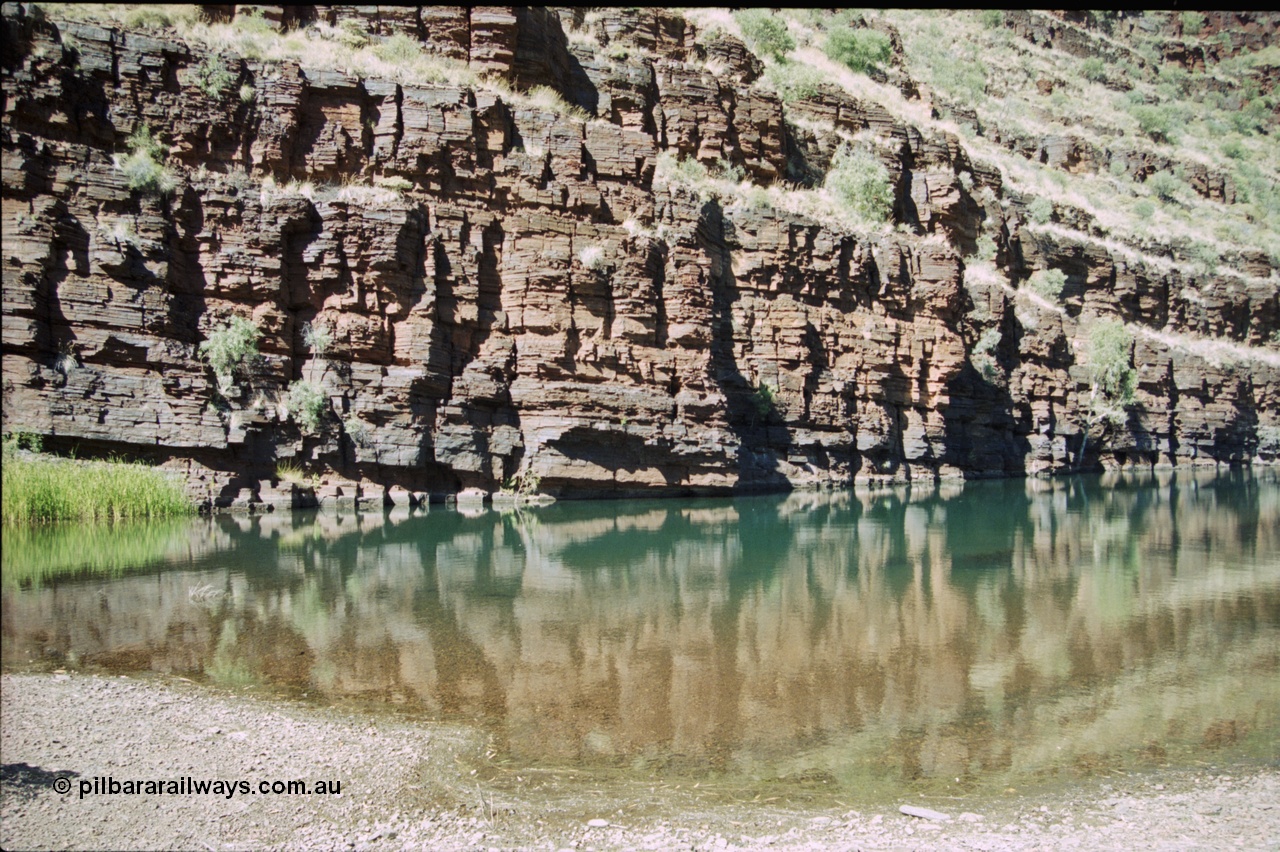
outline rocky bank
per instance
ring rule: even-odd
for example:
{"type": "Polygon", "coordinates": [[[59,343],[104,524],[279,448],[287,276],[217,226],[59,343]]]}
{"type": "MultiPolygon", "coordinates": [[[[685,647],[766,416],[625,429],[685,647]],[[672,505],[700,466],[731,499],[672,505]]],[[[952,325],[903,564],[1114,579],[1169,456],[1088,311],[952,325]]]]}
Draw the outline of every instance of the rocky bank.
{"type": "MultiPolygon", "coordinates": [[[[1057,198],[1047,226],[1028,222],[1029,195],[1007,188],[1001,166],[971,156],[961,138],[930,118],[916,124],[831,82],[787,103],[761,80],[763,64],[740,39],[661,9],[558,10],[505,7],[201,7],[212,25],[256,34],[236,42],[194,41],[173,27],[103,26],[24,4],[3,4],[3,429],[41,434],[48,449],[144,458],[182,472],[194,493],[212,506],[344,500],[402,503],[520,480],[552,495],[699,494],[953,476],[1024,475],[1102,466],[1268,462],[1280,451],[1280,307],[1275,260],[1244,245],[1208,270],[1188,265],[1174,251],[1112,240],[1089,214],[1057,198]],[[871,150],[893,179],[892,227],[864,227],[798,211],[750,190],[772,184],[815,194],[841,143],[871,150]],[[1118,317],[1133,330],[1137,391],[1125,425],[1081,443],[1090,388],[1084,350],[1091,322],[1118,317]],[[222,388],[198,347],[234,315],[261,329],[260,356],[222,388]],[[410,41],[445,71],[406,75],[393,61],[336,68],[321,48],[348,38],[377,47],[410,41]],[[154,129],[173,191],[133,189],[121,163],[141,127],[154,129]],[[322,389],[319,426],[307,429],[286,405],[296,381],[322,389]],[[678,179],[690,161],[742,183],[729,195],[678,179]],[[1025,282],[1048,268],[1066,274],[1060,302],[1029,296],[1025,282]],[[313,39],[301,59],[278,58],[271,47],[293,31],[313,39]],[[995,257],[979,269],[970,256],[983,234],[996,241],[995,257]],[[309,485],[279,481],[281,461],[314,475],[309,485]]],[[[1112,168],[1118,154],[1071,130],[1037,138],[994,127],[986,137],[1037,168],[1074,172],[1112,168]]],[[[1071,18],[1026,12],[1003,24],[1039,48],[1113,57],[1124,43],[1071,18]]],[[[882,78],[913,110],[936,117],[945,101],[909,77],[896,54],[882,78]]],[[[1229,178],[1193,162],[1187,185],[1214,205],[1234,199],[1229,178]]],[[[1207,25],[1274,35],[1273,17],[1216,18],[1207,25]]],[[[1133,154],[1118,166],[1143,179],[1171,162],[1133,154]]],[[[1183,42],[1169,61],[1206,61],[1183,42]]]]}

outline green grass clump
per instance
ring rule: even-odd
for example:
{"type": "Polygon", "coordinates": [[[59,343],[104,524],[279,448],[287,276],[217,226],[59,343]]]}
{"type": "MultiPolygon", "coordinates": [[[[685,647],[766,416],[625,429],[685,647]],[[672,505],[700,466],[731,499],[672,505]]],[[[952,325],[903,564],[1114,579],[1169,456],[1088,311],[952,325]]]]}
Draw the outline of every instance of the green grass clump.
{"type": "Polygon", "coordinates": [[[46,456],[24,456],[6,443],[3,468],[3,521],[5,525],[70,520],[95,521],[168,517],[191,514],[195,508],[184,494],[181,486],[161,471],[143,464],[119,462],[81,462],[46,456]]]}
{"type": "Polygon", "coordinates": [[[143,124],[125,141],[130,153],[125,158],[116,157],[116,167],[125,174],[130,190],[167,197],[176,187],[176,181],[170,172],[159,162],[165,153],[163,147],[153,135],[148,125],[143,124]]]}
{"type": "Polygon", "coordinates": [[[852,148],[843,144],[833,158],[831,167],[826,177],[825,186],[840,203],[862,220],[879,223],[887,220],[892,210],[894,195],[888,171],[873,153],[864,148],[852,148]]]}
{"type": "Polygon", "coordinates": [[[852,70],[859,73],[868,73],[887,63],[891,55],[891,40],[886,34],[870,29],[846,29],[836,29],[828,34],[824,49],[828,57],[847,66],[852,70]]]}
{"type": "Polygon", "coordinates": [[[319,430],[324,413],[325,397],[321,388],[311,382],[297,381],[290,385],[287,403],[287,409],[307,434],[314,434],[319,430]]]}
{"type": "Polygon", "coordinates": [[[783,59],[789,52],[795,49],[796,44],[789,32],[785,21],[768,10],[760,7],[736,12],[734,16],[743,34],[744,39],[752,51],[763,58],[783,59]]]}

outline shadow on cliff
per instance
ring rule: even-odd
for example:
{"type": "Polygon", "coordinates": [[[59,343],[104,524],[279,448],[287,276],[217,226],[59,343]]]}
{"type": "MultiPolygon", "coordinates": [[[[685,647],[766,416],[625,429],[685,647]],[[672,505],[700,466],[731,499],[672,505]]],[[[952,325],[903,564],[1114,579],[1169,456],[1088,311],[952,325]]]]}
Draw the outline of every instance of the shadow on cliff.
{"type": "Polygon", "coordinates": [[[733,260],[730,245],[733,225],[725,217],[719,202],[714,199],[703,204],[694,233],[695,244],[710,258],[711,320],[711,378],[718,386],[726,399],[727,425],[737,440],[737,481],[733,487],[736,492],[766,490],[791,490],[792,484],[778,464],[780,454],[786,454],[793,446],[791,432],[770,398],[747,378],[738,362],[734,346],[733,306],[742,296],[733,268],[733,260]]]}

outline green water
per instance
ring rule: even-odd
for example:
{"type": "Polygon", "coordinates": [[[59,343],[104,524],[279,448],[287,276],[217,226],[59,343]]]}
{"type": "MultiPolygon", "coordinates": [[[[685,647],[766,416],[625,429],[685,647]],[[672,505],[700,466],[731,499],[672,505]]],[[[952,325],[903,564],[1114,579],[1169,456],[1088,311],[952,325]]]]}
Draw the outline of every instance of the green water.
{"type": "Polygon", "coordinates": [[[170,673],[231,688],[280,692],[321,701],[483,725],[503,765],[734,785],[748,792],[818,790],[847,798],[911,791],[942,796],[1143,769],[1276,760],[1280,735],[1280,478],[1274,472],[985,482],[896,490],[721,499],[567,503],[514,513],[451,511],[242,516],[106,528],[64,527],[4,538],[3,663],[5,669],[170,673]]]}

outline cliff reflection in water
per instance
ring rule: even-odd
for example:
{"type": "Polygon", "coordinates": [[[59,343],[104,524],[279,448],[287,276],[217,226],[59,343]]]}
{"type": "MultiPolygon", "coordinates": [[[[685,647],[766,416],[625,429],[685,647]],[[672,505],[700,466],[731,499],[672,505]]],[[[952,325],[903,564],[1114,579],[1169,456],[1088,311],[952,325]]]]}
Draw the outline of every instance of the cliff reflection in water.
{"type": "Polygon", "coordinates": [[[828,493],[722,500],[563,504],[523,513],[222,517],[190,523],[189,546],[176,552],[168,534],[151,570],[110,579],[60,581],[3,590],[4,667],[60,666],[172,672],[233,685],[268,684],[340,698],[357,697],[420,707],[431,714],[482,717],[512,757],[542,763],[591,761],[683,770],[721,769],[766,778],[822,778],[854,786],[885,775],[901,779],[964,778],[1182,760],[1219,747],[1273,752],[1280,723],[1280,487],[1274,474],[1209,477],[1182,474],[1139,478],[1007,481],[875,494],[828,493]]]}

